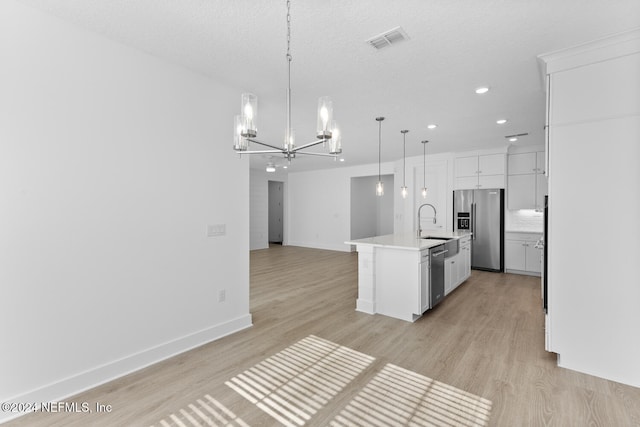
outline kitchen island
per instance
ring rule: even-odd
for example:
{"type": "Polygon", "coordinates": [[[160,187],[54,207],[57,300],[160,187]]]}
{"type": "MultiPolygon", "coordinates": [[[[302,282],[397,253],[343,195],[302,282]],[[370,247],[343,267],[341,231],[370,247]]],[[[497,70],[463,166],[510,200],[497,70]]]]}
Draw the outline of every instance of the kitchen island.
{"type": "Polygon", "coordinates": [[[355,310],[370,314],[381,314],[403,320],[413,322],[432,306],[430,299],[430,250],[444,244],[446,239],[457,240],[459,250],[457,254],[446,259],[444,266],[445,295],[449,293],[470,276],[470,232],[429,232],[425,231],[420,239],[415,234],[393,234],[354,240],[345,242],[346,244],[355,245],[358,252],[358,296],[355,310]]]}

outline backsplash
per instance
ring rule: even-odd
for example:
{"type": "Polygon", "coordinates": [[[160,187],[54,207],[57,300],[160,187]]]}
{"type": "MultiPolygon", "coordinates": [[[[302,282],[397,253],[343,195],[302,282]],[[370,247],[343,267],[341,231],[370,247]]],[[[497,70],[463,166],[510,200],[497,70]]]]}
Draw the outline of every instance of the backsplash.
{"type": "Polygon", "coordinates": [[[516,231],[539,232],[543,231],[543,225],[544,218],[542,212],[537,212],[533,210],[519,210],[511,211],[507,210],[505,218],[505,229],[508,231],[516,231]]]}

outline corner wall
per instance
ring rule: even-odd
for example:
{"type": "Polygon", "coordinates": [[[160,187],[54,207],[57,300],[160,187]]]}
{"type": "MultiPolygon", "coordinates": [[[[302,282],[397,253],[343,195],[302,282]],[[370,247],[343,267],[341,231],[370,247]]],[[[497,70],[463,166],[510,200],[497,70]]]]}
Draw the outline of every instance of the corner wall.
{"type": "MultiPolygon", "coordinates": [[[[88,32],[11,0],[0,1],[0,260],[0,324],[6,326],[0,339],[0,401],[45,401],[58,400],[251,325],[249,310],[249,160],[238,160],[231,147],[230,123],[239,91],[221,86],[209,79],[88,32]],[[226,236],[207,237],[208,225],[225,224],[226,236]],[[219,291],[226,290],[226,301],[218,303],[219,291]]],[[[0,422],[17,414],[1,413],[0,422]]]]}

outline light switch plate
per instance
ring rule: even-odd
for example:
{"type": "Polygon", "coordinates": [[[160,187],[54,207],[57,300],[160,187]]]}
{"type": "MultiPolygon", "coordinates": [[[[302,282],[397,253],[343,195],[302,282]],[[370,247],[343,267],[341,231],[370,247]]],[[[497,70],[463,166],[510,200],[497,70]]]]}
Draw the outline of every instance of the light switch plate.
{"type": "Polygon", "coordinates": [[[222,236],[226,235],[226,224],[215,224],[211,225],[207,225],[207,237],[213,237],[222,236]]]}

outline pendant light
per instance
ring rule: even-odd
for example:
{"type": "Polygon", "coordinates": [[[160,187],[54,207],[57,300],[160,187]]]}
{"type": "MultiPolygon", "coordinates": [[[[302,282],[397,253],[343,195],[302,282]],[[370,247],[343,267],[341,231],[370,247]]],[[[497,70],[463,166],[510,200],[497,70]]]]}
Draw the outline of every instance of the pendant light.
{"type": "Polygon", "coordinates": [[[376,186],[376,195],[379,196],[383,196],[384,194],[384,188],[383,184],[381,180],[381,172],[380,174],[381,166],[381,122],[386,118],[382,117],[376,117],[375,121],[378,121],[379,125],[379,165],[378,182],[376,186]]]}
{"type": "Polygon", "coordinates": [[[403,199],[406,199],[408,192],[408,190],[406,184],[406,133],[410,132],[408,130],[400,130],[403,135],[403,184],[401,188],[401,194],[403,199]]]}
{"type": "Polygon", "coordinates": [[[423,198],[426,199],[427,195],[426,178],[426,145],[429,141],[425,140],[423,142],[422,140],[423,148],[423,187],[421,193],[423,198]]]}

